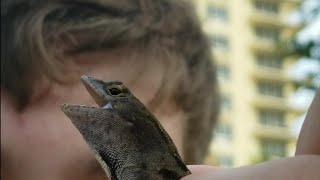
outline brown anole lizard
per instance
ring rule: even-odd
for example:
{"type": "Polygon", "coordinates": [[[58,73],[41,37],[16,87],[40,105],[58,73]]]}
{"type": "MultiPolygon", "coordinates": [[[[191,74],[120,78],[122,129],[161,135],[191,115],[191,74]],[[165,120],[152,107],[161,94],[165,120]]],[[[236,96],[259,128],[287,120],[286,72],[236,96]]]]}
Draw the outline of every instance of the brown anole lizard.
{"type": "Polygon", "coordinates": [[[66,104],[62,106],[62,111],[70,118],[72,122],[82,135],[84,139],[95,153],[97,159],[109,178],[112,180],[177,180],[191,173],[181,159],[173,142],[159,122],[136,97],[134,97],[127,87],[120,82],[115,81],[107,82],[101,81],[88,76],[82,76],[81,79],[87,90],[100,107],[90,107],[82,105],[70,105],[66,104]]]}

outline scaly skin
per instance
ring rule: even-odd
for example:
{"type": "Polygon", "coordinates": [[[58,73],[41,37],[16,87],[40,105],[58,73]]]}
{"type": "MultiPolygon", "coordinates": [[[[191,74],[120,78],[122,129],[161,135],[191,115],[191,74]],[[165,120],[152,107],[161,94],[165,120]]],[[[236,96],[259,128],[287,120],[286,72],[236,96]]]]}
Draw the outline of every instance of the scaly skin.
{"type": "Polygon", "coordinates": [[[94,152],[97,158],[110,180],[177,180],[191,173],[181,159],[174,144],[169,136],[159,122],[138,99],[133,96],[127,87],[120,82],[106,82],[92,78],[84,75],[81,79],[90,94],[100,107],[92,107],[76,105],[63,105],[62,110],[70,119],[94,152]]]}

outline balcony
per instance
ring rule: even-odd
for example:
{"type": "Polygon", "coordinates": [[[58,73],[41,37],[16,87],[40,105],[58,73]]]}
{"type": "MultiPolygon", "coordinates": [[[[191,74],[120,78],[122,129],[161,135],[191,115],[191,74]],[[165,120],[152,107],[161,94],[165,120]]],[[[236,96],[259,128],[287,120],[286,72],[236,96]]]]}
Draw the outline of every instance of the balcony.
{"type": "Polygon", "coordinates": [[[281,27],[289,27],[289,25],[285,20],[285,19],[280,16],[282,15],[274,14],[268,14],[255,10],[253,10],[251,15],[250,16],[250,21],[254,26],[259,25],[271,26],[283,28],[281,27]]]}
{"type": "Polygon", "coordinates": [[[259,138],[263,138],[279,140],[289,141],[293,141],[297,139],[297,137],[293,134],[289,128],[283,127],[268,127],[261,125],[257,125],[254,131],[254,135],[259,138]]]}
{"type": "Polygon", "coordinates": [[[270,41],[264,40],[260,38],[254,37],[251,42],[250,48],[253,52],[258,53],[270,53],[275,54],[279,53],[280,55],[280,52],[276,45],[276,43],[270,41]]]}
{"type": "Polygon", "coordinates": [[[285,98],[277,97],[268,96],[262,95],[256,95],[256,96],[253,101],[253,103],[256,107],[263,108],[271,109],[284,110],[284,111],[288,110],[287,102],[285,98]]]}
{"type": "Polygon", "coordinates": [[[213,5],[226,6],[231,2],[227,1],[215,0],[209,0],[206,2],[210,5],[213,5]]]}
{"type": "Polygon", "coordinates": [[[264,13],[260,13],[256,11],[255,12],[257,13],[253,13],[250,17],[250,22],[252,26],[266,26],[279,28],[286,29],[286,31],[290,32],[295,33],[302,28],[302,25],[296,25],[294,26],[289,24],[286,19],[282,17],[279,15],[265,15],[264,13]]]}
{"type": "MultiPolygon", "coordinates": [[[[276,0],[269,0],[267,1],[274,2],[286,3],[297,4],[299,3],[303,0],[280,0],[282,1],[276,0]]],[[[256,0],[251,0],[253,2],[256,0]]],[[[214,0],[210,0],[212,1],[214,0]]]]}
{"type": "Polygon", "coordinates": [[[229,53],[226,53],[226,50],[221,49],[213,47],[211,47],[211,51],[213,56],[214,63],[215,62],[219,64],[225,64],[229,62],[230,56],[229,58],[229,53]]]}
{"type": "Polygon", "coordinates": [[[284,83],[292,81],[290,79],[284,71],[283,69],[278,69],[265,67],[261,67],[257,65],[252,71],[252,75],[254,79],[258,80],[262,79],[267,80],[274,80],[279,81],[284,83]]]}
{"type": "Polygon", "coordinates": [[[299,114],[305,113],[304,112],[304,111],[300,109],[294,107],[288,102],[286,98],[282,97],[276,97],[264,95],[255,95],[255,96],[252,102],[253,105],[258,108],[272,109],[286,111],[293,112],[299,114]]]}
{"type": "Polygon", "coordinates": [[[294,2],[294,1],[298,2],[295,0],[284,0],[280,1],[276,0],[252,0],[251,7],[251,11],[249,15],[249,20],[252,25],[263,25],[271,27],[284,28],[296,30],[299,29],[299,26],[294,26],[289,24],[287,15],[292,11],[288,9],[292,9],[297,5],[290,5],[290,2],[294,2]]]}
{"type": "Polygon", "coordinates": [[[300,28],[300,25],[294,25],[294,26],[289,23],[287,19],[288,14],[282,13],[268,13],[258,10],[253,7],[252,8],[249,19],[250,23],[255,26],[260,25],[279,28],[286,28],[294,30],[296,30],[300,28]]]}

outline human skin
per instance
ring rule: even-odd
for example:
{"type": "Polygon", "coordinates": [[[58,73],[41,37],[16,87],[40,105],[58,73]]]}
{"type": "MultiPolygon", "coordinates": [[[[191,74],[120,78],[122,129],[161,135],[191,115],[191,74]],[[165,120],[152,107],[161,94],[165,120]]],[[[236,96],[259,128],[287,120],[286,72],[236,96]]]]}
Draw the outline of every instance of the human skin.
{"type": "Polygon", "coordinates": [[[236,168],[220,168],[209,166],[203,166],[199,165],[189,166],[187,167],[191,170],[192,174],[181,179],[184,180],[235,180],[233,179],[242,180],[300,180],[304,179],[311,180],[317,180],[320,176],[319,168],[320,166],[320,157],[317,155],[301,155],[301,156],[279,159],[266,162],[255,165],[247,166],[236,168]]]}
{"type": "MultiPolygon", "coordinates": [[[[11,97],[9,93],[1,89],[1,179],[5,180],[12,179],[35,180],[39,179],[44,180],[67,180],[71,179],[84,180],[95,179],[93,180],[106,179],[105,175],[90,149],[82,138],[80,134],[60,109],[61,104],[68,103],[75,104],[96,105],[94,101],[83,86],[79,79],[81,75],[86,74],[104,80],[118,80],[128,85],[132,92],[137,97],[144,103],[148,104],[152,99],[160,86],[164,71],[164,67],[160,60],[144,59],[140,58],[139,61],[145,61],[143,66],[139,66],[136,59],[127,57],[123,50],[121,53],[93,52],[83,54],[73,57],[73,61],[78,68],[75,83],[66,85],[52,84],[45,82],[37,86],[30,103],[20,112],[16,110],[11,97]],[[134,72],[140,68],[144,68],[142,71],[134,72]]],[[[167,101],[154,112],[170,135],[177,146],[179,152],[182,152],[182,145],[183,113],[175,106],[173,102],[167,101]]]]}
{"type": "Polygon", "coordinates": [[[305,120],[300,133],[297,145],[296,154],[296,155],[309,154],[316,154],[320,155],[320,145],[319,141],[320,133],[320,90],[319,88],[314,99],[309,109],[305,120]]]}
{"type": "Polygon", "coordinates": [[[231,180],[235,179],[240,180],[256,179],[263,180],[280,180],[284,179],[297,180],[305,179],[312,180],[318,180],[320,176],[319,166],[320,168],[320,146],[319,142],[320,132],[320,91],[318,90],[314,99],[309,109],[301,131],[297,145],[296,157],[284,158],[277,160],[273,160],[255,165],[236,168],[216,168],[218,167],[196,165],[187,167],[191,170],[192,174],[181,179],[186,180],[191,180],[195,179],[200,180],[207,180],[211,179],[224,180],[231,180]]]}

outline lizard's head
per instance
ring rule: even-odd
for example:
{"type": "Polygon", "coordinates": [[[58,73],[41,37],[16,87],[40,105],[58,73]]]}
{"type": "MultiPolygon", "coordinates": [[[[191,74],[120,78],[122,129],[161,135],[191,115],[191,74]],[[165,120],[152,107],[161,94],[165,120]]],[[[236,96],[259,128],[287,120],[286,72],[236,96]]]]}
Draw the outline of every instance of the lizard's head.
{"type": "Polygon", "coordinates": [[[76,105],[64,104],[62,107],[62,111],[74,122],[78,121],[76,119],[82,115],[80,113],[85,114],[94,110],[103,109],[109,111],[109,113],[115,113],[126,114],[130,113],[140,111],[146,112],[147,111],[144,105],[136,98],[132,94],[128,88],[122,83],[118,81],[108,81],[108,82],[96,79],[92,77],[88,76],[81,76],[81,80],[89,93],[98,105],[100,107],[91,107],[84,105],[76,105]]]}
{"type": "Polygon", "coordinates": [[[123,111],[130,112],[127,107],[129,102],[135,102],[136,100],[126,86],[120,82],[114,81],[105,82],[88,76],[82,76],[81,80],[89,93],[98,105],[100,107],[91,107],[84,105],[74,105],[64,104],[62,107],[62,111],[67,115],[86,141],[94,151],[98,161],[102,166],[106,173],[110,175],[109,169],[106,164],[107,160],[103,159],[107,150],[112,151],[108,147],[115,147],[118,143],[114,137],[126,139],[126,135],[119,136],[119,132],[128,131],[132,127],[132,123],[119,116],[119,111],[123,111]]]}
{"type": "Polygon", "coordinates": [[[116,105],[117,101],[126,99],[132,97],[132,95],[129,89],[122,83],[118,81],[113,81],[107,82],[99,80],[96,79],[88,76],[82,76],[81,79],[87,90],[93,98],[98,105],[106,109],[112,109],[116,105]]]}

